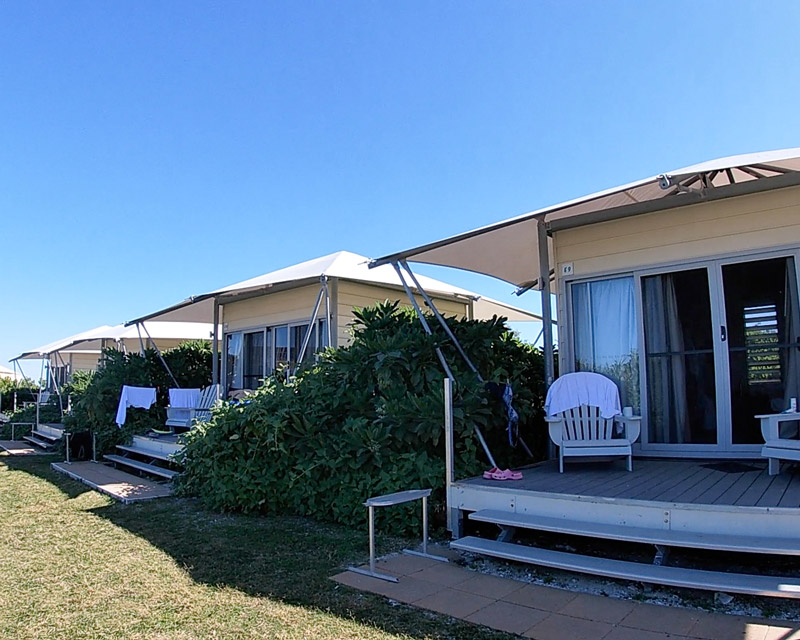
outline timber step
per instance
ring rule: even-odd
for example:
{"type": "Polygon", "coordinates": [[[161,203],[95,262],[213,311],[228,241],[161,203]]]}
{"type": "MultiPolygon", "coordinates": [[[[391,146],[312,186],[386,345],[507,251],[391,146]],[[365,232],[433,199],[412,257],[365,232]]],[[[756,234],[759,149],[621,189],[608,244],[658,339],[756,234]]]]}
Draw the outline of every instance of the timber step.
{"type": "Polygon", "coordinates": [[[46,440],[54,443],[62,439],[64,433],[60,433],[57,435],[51,432],[47,432],[33,429],[31,432],[32,435],[44,440],[46,440]]]}
{"type": "Polygon", "coordinates": [[[50,449],[54,443],[49,441],[40,439],[35,436],[29,435],[23,436],[23,440],[27,441],[43,449],[50,449]]]}
{"type": "Polygon", "coordinates": [[[116,448],[124,452],[160,460],[168,462],[174,462],[172,454],[154,450],[128,445],[117,445],[116,448]]]}
{"type": "Polygon", "coordinates": [[[656,529],[624,525],[614,525],[506,512],[495,510],[481,510],[471,513],[468,517],[472,520],[493,523],[499,526],[512,527],[589,537],[658,545],[748,553],[786,555],[800,555],[800,538],[788,538],[696,533],[687,531],[656,529]]]}
{"type": "Polygon", "coordinates": [[[104,458],[116,464],[129,467],[133,469],[168,479],[174,478],[179,472],[123,456],[111,454],[105,454],[104,458]]]}
{"type": "Polygon", "coordinates": [[[794,578],[729,573],[646,564],[602,558],[524,546],[517,544],[469,536],[454,541],[449,544],[454,549],[552,568],[614,578],[686,588],[788,598],[800,598],[800,579],[794,578]]]}

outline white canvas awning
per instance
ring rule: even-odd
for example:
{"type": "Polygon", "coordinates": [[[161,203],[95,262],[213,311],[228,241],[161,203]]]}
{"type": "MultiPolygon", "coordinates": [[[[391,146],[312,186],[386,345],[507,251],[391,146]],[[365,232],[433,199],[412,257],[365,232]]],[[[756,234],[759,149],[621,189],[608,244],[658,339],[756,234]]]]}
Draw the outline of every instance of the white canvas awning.
{"type": "MultiPolygon", "coordinates": [[[[547,233],[593,223],[713,200],[800,184],[800,148],[728,157],[679,169],[538,210],[448,238],[382,257],[372,263],[377,267],[401,260],[452,267],[493,276],[523,288],[529,287],[540,279],[539,224],[543,224],[547,233]]],[[[547,264],[552,264],[552,245],[548,239],[549,254],[547,264]]]]}
{"type": "MultiPolygon", "coordinates": [[[[22,353],[12,360],[46,359],[53,353],[100,353],[104,342],[117,342],[131,340],[139,341],[139,334],[136,327],[121,325],[112,326],[106,325],[53,342],[22,353]]],[[[146,341],[148,336],[154,340],[210,340],[212,335],[212,324],[165,322],[149,322],[145,325],[148,333],[142,332],[142,337],[146,341]]]]}
{"type": "MultiPolygon", "coordinates": [[[[154,319],[185,322],[209,322],[213,317],[214,299],[223,304],[247,298],[312,284],[319,284],[322,276],[394,288],[401,290],[402,284],[395,271],[390,265],[372,269],[369,258],[345,251],[339,252],[281,269],[204,294],[191,297],[177,304],[130,321],[126,324],[132,325],[137,323],[154,319]]],[[[476,317],[504,316],[513,322],[540,321],[540,316],[517,307],[484,297],[478,294],[432,278],[416,276],[427,294],[475,300],[476,317]],[[477,316],[478,308],[483,316],[477,316]]]]}

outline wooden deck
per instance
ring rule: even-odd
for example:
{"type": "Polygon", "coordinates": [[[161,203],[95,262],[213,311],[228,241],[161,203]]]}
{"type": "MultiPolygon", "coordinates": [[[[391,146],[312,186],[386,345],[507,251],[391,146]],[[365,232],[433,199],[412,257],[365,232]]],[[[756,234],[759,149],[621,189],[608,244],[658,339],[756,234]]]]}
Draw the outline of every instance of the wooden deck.
{"type": "Polygon", "coordinates": [[[519,481],[498,481],[476,478],[459,481],[459,485],[475,486],[519,492],[529,491],[578,496],[698,505],[720,505],[747,507],[800,508],[800,467],[785,466],[779,475],[769,477],[765,460],[732,461],[635,459],[633,472],[627,472],[621,462],[569,463],[563,475],[558,472],[557,461],[546,461],[523,470],[523,479],[519,481]]]}

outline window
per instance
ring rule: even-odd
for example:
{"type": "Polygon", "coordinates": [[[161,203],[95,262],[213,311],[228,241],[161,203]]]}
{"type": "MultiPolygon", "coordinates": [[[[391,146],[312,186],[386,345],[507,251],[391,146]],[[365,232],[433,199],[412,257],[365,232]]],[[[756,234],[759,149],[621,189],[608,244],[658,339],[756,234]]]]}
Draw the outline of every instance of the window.
{"type": "Polygon", "coordinates": [[[749,384],[770,383],[781,383],[781,356],[779,347],[778,312],[776,304],[765,304],[765,305],[745,307],[743,311],[744,318],[745,344],[747,357],[747,375],[749,384]]]}
{"type": "MultiPolygon", "coordinates": [[[[308,327],[308,323],[299,323],[269,327],[256,331],[230,333],[226,337],[226,385],[229,390],[252,389],[258,388],[265,377],[282,367],[292,367],[296,365],[308,327]]],[[[307,364],[311,362],[317,352],[328,346],[327,321],[323,319],[314,324],[302,363],[307,364]]]]}

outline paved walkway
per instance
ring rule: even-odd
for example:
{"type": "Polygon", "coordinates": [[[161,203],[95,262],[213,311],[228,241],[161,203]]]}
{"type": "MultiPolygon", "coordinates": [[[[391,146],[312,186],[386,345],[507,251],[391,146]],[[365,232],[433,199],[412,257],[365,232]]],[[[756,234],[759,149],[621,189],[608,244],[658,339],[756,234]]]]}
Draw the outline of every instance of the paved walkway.
{"type": "Polygon", "coordinates": [[[657,640],[686,638],[696,640],[800,640],[800,624],[789,623],[660,606],[534,585],[475,572],[451,563],[446,564],[418,557],[398,555],[381,560],[376,569],[397,576],[400,582],[394,583],[350,572],[344,572],[332,577],[339,583],[385,596],[394,600],[511,633],[541,640],[657,640]]]}
{"type": "Polygon", "coordinates": [[[70,463],[60,462],[51,464],[53,469],[83,483],[124,503],[128,503],[171,496],[172,492],[170,486],[139,477],[133,475],[103,464],[91,462],[78,462],[70,463]]]}

